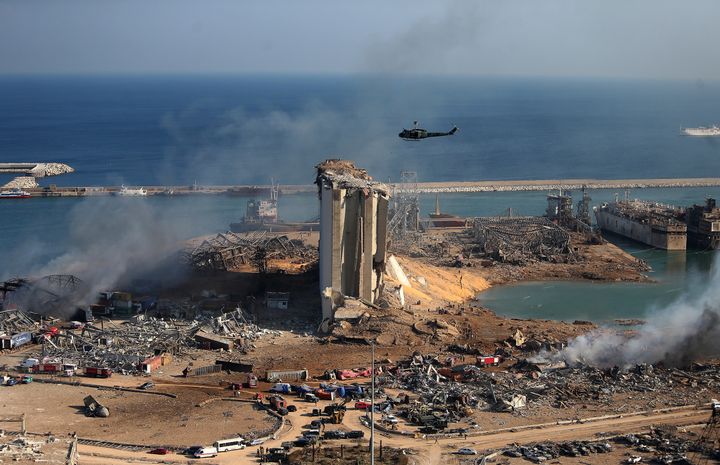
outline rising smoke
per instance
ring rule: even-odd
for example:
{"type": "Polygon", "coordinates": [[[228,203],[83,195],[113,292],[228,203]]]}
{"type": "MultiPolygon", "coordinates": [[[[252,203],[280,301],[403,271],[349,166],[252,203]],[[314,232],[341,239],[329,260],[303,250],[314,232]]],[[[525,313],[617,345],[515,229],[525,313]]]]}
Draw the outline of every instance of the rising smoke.
{"type": "MultiPolygon", "coordinates": [[[[36,279],[49,275],[74,275],[84,282],[78,293],[74,294],[71,302],[67,301],[58,317],[68,317],[74,313],[75,307],[94,303],[100,291],[117,290],[119,286],[129,285],[134,279],[147,276],[150,271],[155,282],[168,284],[182,277],[185,271],[178,261],[170,259],[181,246],[179,240],[184,237],[184,225],[166,212],[148,203],[147,199],[119,198],[96,198],[81,201],[69,211],[69,229],[67,237],[61,244],[45,244],[37,242],[30,246],[26,244],[22,250],[36,249],[25,257],[16,257],[5,266],[4,274],[21,275],[36,279]],[[48,256],[50,250],[61,250],[61,253],[48,261],[30,261],[35,257],[48,256]]],[[[32,307],[32,311],[40,313],[51,310],[32,307]]]]}
{"type": "Polygon", "coordinates": [[[186,130],[193,115],[168,114],[162,122],[173,141],[166,151],[165,162],[162,171],[169,180],[193,178],[204,184],[268,184],[271,177],[285,184],[309,184],[314,177],[314,165],[327,158],[352,158],[363,167],[376,174],[388,171],[388,167],[401,142],[396,135],[399,130],[399,120],[390,121],[385,117],[388,107],[381,106],[383,91],[362,93],[367,101],[347,104],[334,101],[332,105],[311,100],[294,109],[280,108],[257,110],[240,107],[224,112],[215,123],[198,135],[189,135],[186,130]]]}
{"type": "Polygon", "coordinates": [[[578,337],[570,342],[567,348],[556,354],[550,355],[540,355],[557,361],[564,361],[571,365],[584,364],[601,367],[611,367],[615,366],[626,368],[636,364],[645,363],[653,364],[661,362],[668,366],[685,366],[696,360],[720,355],[720,259],[716,258],[710,274],[703,282],[665,308],[650,313],[646,318],[647,323],[643,325],[636,335],[629,337],[605,330],[594,331],[578,337]]]}

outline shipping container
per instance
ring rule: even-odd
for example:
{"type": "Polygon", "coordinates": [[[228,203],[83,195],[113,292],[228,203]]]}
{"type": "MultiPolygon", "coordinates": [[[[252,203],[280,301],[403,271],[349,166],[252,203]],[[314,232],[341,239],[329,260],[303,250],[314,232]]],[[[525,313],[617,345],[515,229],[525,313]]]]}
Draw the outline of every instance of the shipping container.
{"type": "Polygon", "coordinates": [[[282,381],[286,382],[297,381],[303,381],[309,379],[309,374],[307,369],[300,370],[270,370],[266,371],[265,379],[269,382],[282,381]]]}
{"type": "Polygon", "coordinates": [[[162,357],[159,355],[150,357],[141,362],[140,367],[141,371],[145,373],[150,373],[160,367],[162,363],[162,357]]]}
{"type": "Polygon", "coordinates": [[[316,389],[315,394],[319,399],[328,400],[334,400],[335,398],[335,392],[333,391],[329,391],[321,389],[316,389]]]}
{"type": "Polygon", "coordinates": [[[184,371],[185,376],[201,376],[214,373],[217,373],[221,371],[221,365],[209,365],[205,366],[193,368],[189,368],[184,371]]]}
{"type": "Polygon", "coordinates": [[[113,372],[110,368],[98,367],[86,367],[84,370],[85,376],[92,377],[103,378],[107,378],[111,377],[113,372]]]}
{"type": "Polygon", "coordinates": [[[52,374],[61,373],[63,364],[59,363],[43,363],[32,366],[32,373],[43,373],[52,374]]]}

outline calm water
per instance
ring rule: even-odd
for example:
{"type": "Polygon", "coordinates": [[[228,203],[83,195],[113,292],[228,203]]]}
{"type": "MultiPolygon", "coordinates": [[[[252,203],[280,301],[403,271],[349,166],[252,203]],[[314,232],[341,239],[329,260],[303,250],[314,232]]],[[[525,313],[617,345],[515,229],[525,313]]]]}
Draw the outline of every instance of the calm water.
{"type": "Polygon", "coordinates": [[[338,156],[353,159],[379,179],[398,178],[401,170],[417,171],[421,180],[539,179],[581,177],[608,178],[695,177],[720,172],[720,146],[715,139],[681,137],[679,126],[709,124],[719,119],[720,83],[685,81],[669,82],[463,78],[388,79],[353,77],[214,77],[210,76],[100,77],[55,77],[0,77],[0,161],[61,161],[76,167],[77,173],[46,181],[64,185],[220,184],[266,183],[272,175],[285,184],[312,182],[314,164],[327,157],[338,156]],[[453,123],[461,127],[457,136],[414,142],[401,141],[396,134],[417,119],[430,130],[449,129],[453,123]]]}
{"type": "MultiPolygon", "coordinates": [[[[42,184],[75,185],[228,184],[267,183],[271,176],[285,184],[313,182],[313,165],[327,157],[353,158],[378,180],[397,179],[401,170],[417,171],[423,181],[499,179],[699,177],[720,173],[720,140],[680,137],[678,126],[708,124],[718,120],[719,83],[466,79],[389,79],[334,77],[197,77],[159,76],[155,77],[0,77],[0,161],[61,161],[78,169],[74,174],[42,180],[42,184]],[[397,133],[417,118],[427,129],[442,130],[456,124],[462,129],[456,136],[412,143],[399,140],[397,133]]],[[[221,231],[244,214],[246,197],[153,198],[139,199],[38,199],[0,202],[0,278],[40,269],[69,250],[91,250],[97,240],[92,231],[105,231],[111,224],[119,238],[139,222],[153,223],[147,229],[172,241],[221,231]]],[[[599,320],[640,315],[654,305],[664,304],[704,275],[711,263],[708,255],[677,256],[627,243],[624,247],[653,264],[658,285],[561,283],[532,283],[494,289],[482,296],[484,302],[500,312],[520,316],[599,320]]],[[[462,215],[498,215],[510,208],[520,214],[541,214],[545,207],[544,193],[447,194],[441,198],[442,210],[462,215]]],[[[684,205],[702,201],[707,194],[720,198],[720,189],[654,189],[632,192],[633,196],[684,205]]],[[[318,214],[315,195],[282,198],[281,215],[288,221],[312,218],[318,214]]],[[[612,191],[593,191],[594,204],[613,199],[612,191]]],[[[423,214],[434,209],[434,196],[422,197],[423,214]]]]}

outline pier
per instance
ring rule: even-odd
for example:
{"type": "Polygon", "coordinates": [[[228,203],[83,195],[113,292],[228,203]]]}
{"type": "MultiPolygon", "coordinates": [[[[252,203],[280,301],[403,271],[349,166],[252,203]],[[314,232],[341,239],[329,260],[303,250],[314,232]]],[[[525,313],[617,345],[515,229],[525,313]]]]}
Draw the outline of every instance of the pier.
{"type": "MultiPolygon", "coordinates": [[[[397,192],[440,193],[504,192],[569,190],[592,189],[611,189],[616,190],[654,188],[720,187],[720,178],[664,178],[660,179],[636,179],[614,180],[580,179],[552,180],[514,180],[423,182],[412,185],[402,184],[388,184],[397,192]]],[[[143,186],[148,196],[161,195],[183,196],[188,195],[231,195],[250,196],[270,193],[272,185],[186,185],[184,186],[143,186]]],[[[61,187],[52,185],[48,187],[24,189],[34,197],[80,197],[116,195],[121,191],[122,186],[109,186],[61,187]]],[[[283,195],[317,193],[316,185],[282,185],[279,192],[283,195]]],[[[133,188],[140,186],[126,186],[133,188]]]]}

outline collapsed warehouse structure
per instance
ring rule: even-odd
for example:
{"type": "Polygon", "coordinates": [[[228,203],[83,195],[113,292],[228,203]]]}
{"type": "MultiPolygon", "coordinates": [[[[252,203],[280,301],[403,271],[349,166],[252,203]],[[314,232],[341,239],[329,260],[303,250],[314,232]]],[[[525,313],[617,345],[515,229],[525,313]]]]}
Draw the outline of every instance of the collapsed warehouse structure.
{"type": "Polygon", "coordinates": [[[287,235],[278,235],[263,231],[255,231],[244,234],[238,234],[230,232],[218,234],[214,237],[206,240],[192,250],[185,252],[185,262],[197,271],[229,271],[237,269],[244,265],[251,265],[260,273],[268,271],[268,260],[275,259],[291,259],[296,261],[300,264],[302,269],[317,261],[317,249],[305,245],[302,241],[289,239],[287,235]]]}
{"type": "Polygon", "coordinates": [[[116,324],[108,320],[95,323],[88,323],[74,329],[59,330],[55,328],[46,329],[38,337],[41,347],[38,353],[33,354],[41,370],[52,373],[71,363],[80,368],[101,367],[128,374],[150,373],[176,356],[181,355],[192,349],[222,349],[228,351],[238,349],[242,352],[244,347],[261,336],[273,332],[268,330],[262,330],[248,320],[245,314],[239,307],[232,311],[216,316],[199,317],[194,320],[163,320],[148,318],[116,324]]]}
{"type": "Polygon", "coordinates": [[[322,297],[322,329],[326,330],[333,317],[335,303],[344,296],[359,298],[372,304],[379,299],[383,289],[383,275],[385,267],[388,209],[389,196],[387,187],[383,184],[372,180],[365,170],[356,168],[352,162],[334,159],[318,164],[316,183],[319,189],[320,205],[320,290],[322,297]]]}
{"type": "Polygon", "coordinates": [[[482,251],[495,260],[517,264],[540,260],[566,262],[572,259],[572,251],[570,247],[570,234],[562,228],[545,217],[483,217],[473,219],[473,234],[482,251]]]}

